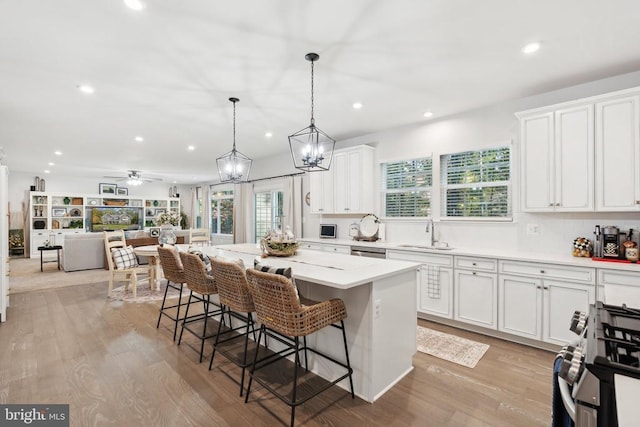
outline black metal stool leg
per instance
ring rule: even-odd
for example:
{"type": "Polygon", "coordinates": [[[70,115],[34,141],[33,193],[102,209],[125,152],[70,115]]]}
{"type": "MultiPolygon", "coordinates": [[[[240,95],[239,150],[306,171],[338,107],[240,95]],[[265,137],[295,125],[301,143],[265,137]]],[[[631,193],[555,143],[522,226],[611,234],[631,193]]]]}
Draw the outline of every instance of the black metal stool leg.
{"type": "MultiPolygon", "coordinates": [[[[157,324],[156,328],[159,328],[160,322],[164,309],[166,301],[168,291],[169,287],[170,281],[167,281],[167,284],[165,290],[164,295],[159,313],[157,324]]],[[[175,341],[175,337],[174,335],[174,339],[175,341]]]]}
{"type": "Polygon", "coordinates": [[[173,341],[175,341],[176,337],[177,330],[177,326],[180,319],[180,312],[182,304],[182,295],[184,283],[183,285],[181,282],[179,292],[180,292],[179,297],[177,309],[175,322],[174,326],[173,341]]]}
{"type": "Polygon", "coordinates": [[[178,342],[178,345],[180,345],[185,326],[185,324],[188,318],[188,312],[190,307],[191,301],[193,295],[193,291],[190,291],[189,299],[187,305],[185,313],[185,318],[183,319],[181,331],[178,342]]]}
{"type": "Polygon", "coordinates": [[[341,326],[345,351],[346,360],[347,366],[349,373],[349,378],[350,388],[352,399],[354,399],[355,398],[354,391],[352,375],[352,368],[351,368],[349,356],[345,329],[344,322],[345,321],[341,320],[341,326]]]}
{"type": "Polygon", "coordinates": [[[297,393],[298,369],[300,365],[299,348],[299,337],[294,337],[295,360],[294,367],[294,371],[293,386],[291,403],[291,419],[290,423],[291,427],[294,427],[295,413],[297,393]]]}
{"type": "Polygon", "coordinates": [[[260,330],[258,335],[258,339],[255,353],[254,354],[254,358],[250,372],[249,380],[247,390],[245,397],[245,403],[247,403],[249,398],[250,392],[251,387],[258,357],[260,339],[261,339],[262,335],[265,330],[265,326],[261,324],[260,330]]]}

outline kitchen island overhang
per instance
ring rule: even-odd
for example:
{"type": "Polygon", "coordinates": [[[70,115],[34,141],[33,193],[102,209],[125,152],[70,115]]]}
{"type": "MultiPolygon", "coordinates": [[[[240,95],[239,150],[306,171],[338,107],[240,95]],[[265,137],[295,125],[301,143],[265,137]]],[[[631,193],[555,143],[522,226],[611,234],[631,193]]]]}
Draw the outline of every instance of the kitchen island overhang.
{"type": "MultiPolygon", "coordinates": [[[[370,403],[376,400],[413,369],[413,357],[416,353],[417,305],[417,276],[418,263],[370,258],[300,249],[294,257],[260,259],[261,251],[255,244],[240,244],[203,248],[207,255],[242,259],[246,267],[252,267],[255,259],[275,267],[291,267],[296,284],[305,297],[316,300],[340,298],[345,302],[348,317],[345,321],[349,354],[354,372],[353,377],[355,394],[370,403]]],[[[308,337],[308,343],[339,359],[344,359],[344,350],[341,338],[332,327],[308,337]]],[[[336,376],[335,367],[324,363],[318,358],[310,358],[310,370],[324,377],[331,378],[336,376]]],[[[348,383],[345,379],[339,385],[348,391],[348,383]]]]}

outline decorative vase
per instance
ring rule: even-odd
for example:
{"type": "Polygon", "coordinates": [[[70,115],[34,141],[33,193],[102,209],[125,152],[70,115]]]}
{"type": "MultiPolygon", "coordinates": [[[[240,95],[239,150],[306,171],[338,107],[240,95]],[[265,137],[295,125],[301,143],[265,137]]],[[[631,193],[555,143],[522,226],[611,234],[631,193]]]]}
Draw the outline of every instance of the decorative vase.
{"type": "Polygon", "coordinates": [[[173,245],[176,243],[177,239],[173,229],[173,226],[169,224],[165,224],[160,227],[160,232],[158,238],[158,243],[161,245],[167,244],[169,245],[173,245]]]}

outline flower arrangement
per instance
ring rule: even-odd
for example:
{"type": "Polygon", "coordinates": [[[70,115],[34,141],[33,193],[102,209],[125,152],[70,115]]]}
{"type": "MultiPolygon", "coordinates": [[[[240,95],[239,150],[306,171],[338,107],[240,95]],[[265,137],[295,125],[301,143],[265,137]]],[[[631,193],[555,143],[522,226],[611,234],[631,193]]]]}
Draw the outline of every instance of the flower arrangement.
{"type": "Polygon", "coordinates": [[[163,212],[156,216],[156,221],[157,225],[171,225],[175,226],[179,225],[181,218],[179,213],[172,211],[167,212],[163,212]]]}

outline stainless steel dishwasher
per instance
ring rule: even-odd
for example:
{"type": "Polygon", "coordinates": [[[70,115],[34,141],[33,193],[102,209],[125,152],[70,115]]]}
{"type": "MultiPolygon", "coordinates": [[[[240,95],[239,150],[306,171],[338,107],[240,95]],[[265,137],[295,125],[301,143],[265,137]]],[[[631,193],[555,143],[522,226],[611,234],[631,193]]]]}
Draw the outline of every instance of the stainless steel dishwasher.
{"type": "Polygon", "coordinates": [[[366,257],[379,258],[386,259],[386,249],[384,248],[373,247],[363,246],[351,246],[351,255],[366,257]]]}

